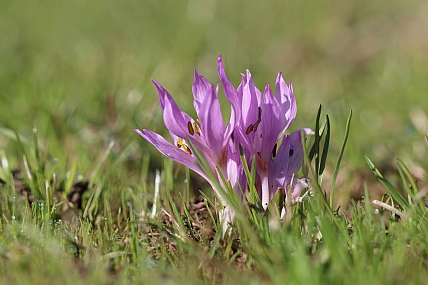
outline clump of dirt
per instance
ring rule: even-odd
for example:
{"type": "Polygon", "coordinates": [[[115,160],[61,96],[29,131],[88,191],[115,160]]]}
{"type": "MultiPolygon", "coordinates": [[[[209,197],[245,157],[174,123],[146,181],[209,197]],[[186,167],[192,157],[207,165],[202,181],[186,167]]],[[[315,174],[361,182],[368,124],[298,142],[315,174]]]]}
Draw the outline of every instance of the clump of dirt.
{"type": "MultiPolygon", "coordinates": [[[[209,207],[203,196],[199,196],[192,199],[189,204],[185,205],[187,209],[188,215],[186,215],[186,212],[183,207],[180,212],[181,216],[180,219],[182,220],[186,230],[186,238],[202,244],[209,245],[214,238],[216,230],[214,226],[216,214],[215,209],[209,207]]],[[[159,249],[163,246],[166,250],[166,251],[174,256],[177,256],[176,247],[176,239],[181,237],[177,237],[177,232],[180,232],[178,220],[173,215],[162,209],[160,223],[150,219],[146,224],[147,226],[141,238],[149,243],[148,251],[153,252],[153,256],[156,260],[160,257],[160,253],[159,249]]]]}
{"type": "MultiPolygon", "coordinates": [[[[82,197],[88,189],[89,185],[89,181],[78,181],[73,184],[69,191],[64,204],[59,215],[60,216],[71,208],[78,209],[82,209],[82,197]]],[[[28,184],[26,183],[24,178],[22,178],[20,169],[16,169],[12,171],[14,188],[21,198],[27,200],[30,206],[37,201],[28,184]]],[[[64,190],[64,189],[58,186],[55,190],[54,198],[55,202],[61,202],[64,190]]],[[[0,183],[5,185],[7,183],[4,181],[0,181],[0,183]]]]}
{"type": "Polygon", "coordinates": [[[16,169],[12,171],[12,172],[14,183],[14,187],[17,193],[18,193],[23,197],[27,199],[30,204],[30,206],[33,202],[34,204],[35,198],[29,187],[21,177],[20,172],[21,174],[21,169],[16,169]]]}
{"type": "Polygon", "coordinates": [[[79,181],[75,183],[74,183],[71,188],[67,196],[68,201],[70,202],[79,209],[82,209],[82,197],[84,193],[88,190],[89,182],[90,181],[79,181]]]}

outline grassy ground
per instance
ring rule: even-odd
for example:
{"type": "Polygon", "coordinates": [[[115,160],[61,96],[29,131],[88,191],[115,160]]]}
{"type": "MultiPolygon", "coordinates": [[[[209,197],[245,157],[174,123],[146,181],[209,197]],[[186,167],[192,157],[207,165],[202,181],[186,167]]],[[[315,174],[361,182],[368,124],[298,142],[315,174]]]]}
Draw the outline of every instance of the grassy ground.
{"type": "Polygon", "coordinates": [[[416,190],[426,191],[427,148],[428,72],[427,4],[420,2],[389,2],[290,1],[286,2],[194,1],[187,3],[172,1],[85,3],[48,2],[42,3],[28,2],[0,2],[0,179],[0,280],[2,284],[47,284],[210,283],[299,284],[306,282],[317,284],[421,284],[427,277],[427,226],[426,211],[416,190]],[[344,135],[347,116],[352,108],[353,116],[347,147],[339,170],[333,210],[347,204],[349,197],[373,196],[387,190],[395,194],[390,184],[382,185],[366,164],[366,154],[394,186],[414,198],[407,202],[394,197],[400,212],[390,217],[369,205],[368,199],[356,202],[343,214],[335,215],[321,196],[295,207],[292,221],[273,231],[266,217],[239,218],[232,237],[223,241],[216,230],[214,197],[206,184],[183,168],[164,159],[150,145],[133,133],[132,128],[149,128],[168,134],[163,124],[156,91],[149,79],[154,78],[170,92],[184,110],[192,114],[191,86],[194,68],[212,82],[217,82],[217,55],[223,55],[228,75],[237,87],[241,73],[250,68],[258,88],[274,82],[277,72],[282,71],[286,81],[293,81],[299,112],[292,128],[314,127],[318,105],[323,104],[323,116],[328,112],[333,126],[323,188],[328,191],[344,135]],[[156,170],[160,171],[160,200],[165,211],[152,216],[156,170]],[[200,190],[208,195],[201,204],[191,200],[200,190]],[[403,164],[397,168],[396,157],[402,158],[403,164]],[[410,189],[413,176],[419,181],[410,189]],[[413,175],[406,175],[406,165],[413,175]]]}

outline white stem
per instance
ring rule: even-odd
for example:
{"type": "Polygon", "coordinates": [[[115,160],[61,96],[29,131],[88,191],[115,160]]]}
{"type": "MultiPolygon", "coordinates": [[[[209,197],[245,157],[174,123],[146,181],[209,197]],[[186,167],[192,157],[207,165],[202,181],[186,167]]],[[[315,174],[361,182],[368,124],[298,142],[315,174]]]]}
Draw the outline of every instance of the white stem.
{"type": "Polygon", "coordinates": [[[262,205],[264,209],[265,210],[266,210],[270,201],[270,196],[269,185],[268,176],[266,175],[261,175],[262,183],[262,190],[261,195],[262,193],[261,201],[262,199],[262,205]]]}
{"type": "Polygon", "coordinates": [[[234,212],[229,206],[225,206],[222,210],[219,211],[219,220],[222,226],[222,232],[223,238],[231,233],[230,229],[231,230],[230,226],[233,222],[235,217],[235,213],[234,212]]]}
{"type": "Polygon", "coordinates": [[[156,170],[155,183],[155,189],[153,205],[152,212],[151,216],[153,217],[156,216],[157,212],[157,206],[159,198],[160,182],[160,174],[159,170],[156,170]]]}

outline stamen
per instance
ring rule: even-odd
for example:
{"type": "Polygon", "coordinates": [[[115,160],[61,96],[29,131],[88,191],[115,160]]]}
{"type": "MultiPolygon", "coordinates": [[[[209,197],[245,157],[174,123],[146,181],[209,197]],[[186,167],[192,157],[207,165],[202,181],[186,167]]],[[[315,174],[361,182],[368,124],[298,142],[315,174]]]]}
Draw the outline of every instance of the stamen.
{"type": "Polygon", "coordinates": [[[291,158],[291,157],[294,153],[293,149],[290,149],[289,152],[289,158],[291,158]]]}
{"type": "Polygon", "coordinates": [[[197,135],[198,133],[199,137],[201,135],[199,125],[198,126],[197,122],[193,122],[193,124],[192,124],[194,129],[197,135]]]}
{"type": "Polygon", "coordinates": [[[247,127],[246,132],[247,135],[251,133],[251,131],[253,131],[254,126],[255,125],[251,124],[247,127]]]}
{"type": "Polygon", "coordinates": [[[177,147],[183,150],[187,153],[191,155],[192,155],[192,152],[189,147],[185,144],[184,145],[184,140],[182,138],[178,138],[177,143],[176,142],[177,147]]]}
{"type": "Polygon", "coordinates": [[[177,147],[181,148],[183,144],[183,139],[182,138],[178,138],[177,143],[176,142],[177,147]]]}
{"type": "Polygon", "coordinates": [[[187,145],[183,144],[182,147],[183,150],[189,154],[192,155],[192,151],[190,149],[187,145]]]}
{"type": "Polygon", "coordinates": [[[259,125],[261,123],[261,119],[259,118],[253,126],[253,131],[256,132],[259,125]]]}
{"type": "Polygon", "coordinates": [[[191,134],[193,136],[195,132],[195,131],[192,125],[191,121],[189,121],[187,125],[188,126],[188,130],[189,134],[191,134]]]}
{"type": "Polygon", "coordinates": [[[257,121],[253,124],[251,124],[247,127],[246,132],[247,135],[251,133],[251,131],[252,131],[256,132],[258,127],[261,122],[262,107],[258,107],[258,117],[257,121]]]}
{"type": "Polygon", "coordinates": [[[272,158],[274,159],[276,157],[277,149],[277,144],[275,144],[272,151],[272,158]]]}

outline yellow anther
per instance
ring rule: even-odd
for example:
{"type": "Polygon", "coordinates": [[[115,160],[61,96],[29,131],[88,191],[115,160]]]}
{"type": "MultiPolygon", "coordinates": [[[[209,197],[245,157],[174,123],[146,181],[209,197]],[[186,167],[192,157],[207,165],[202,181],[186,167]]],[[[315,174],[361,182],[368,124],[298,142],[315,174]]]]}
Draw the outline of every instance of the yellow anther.
{"type": "Polygon", "coordinates": [[[185,144],[183,139],[182,138],[178,138],[177,143],[176,142],[177,147],[178,147],[183,150],[187,153],[191,155],[192,155],[192,152],[190,148],[185,144]]]}
{"type": "Polygon", "coordinates": [[[189,121],[187,125],[188,126],[188,130],[189,134],[193,136],[195,132],[195,131],[192,125],[191,121],[189,121]]]}
{"type": "Polygon", "coordinates": [[[192,151],[190,149],[187,145],[183,144],[182,147],[183,150],[189,154],[192,155],[192,151]]]}
{"type": "Polygon", "coordinates": [[[177,147],[181,148],[183,144],[183,139],[182,138],[178,138],[176,145],[177,143],[177,147]]]}
{"type": "Polygon", "coordinates": [[[201,135],[199,126],[198,125],[196,122],[193,122],[193,128],[198,135],[200,136],[201,135]]]}

